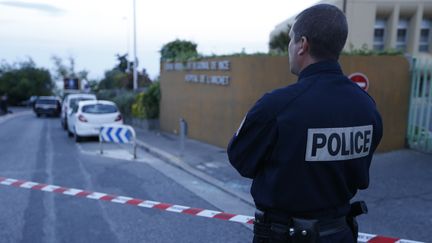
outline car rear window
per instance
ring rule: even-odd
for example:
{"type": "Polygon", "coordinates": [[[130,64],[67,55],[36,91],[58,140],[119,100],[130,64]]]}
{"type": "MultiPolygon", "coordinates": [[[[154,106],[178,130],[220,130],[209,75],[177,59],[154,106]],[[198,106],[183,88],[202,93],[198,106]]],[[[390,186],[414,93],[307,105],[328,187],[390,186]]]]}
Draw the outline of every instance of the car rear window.
{"type": "Polygon", "coordinates": [[[83,106],[82,111],[83,113],[98,114],[116,113],[118,111],[116,107],[112,105],[104,104],[94,104],[92,105],[87,105],[83,106]]]}
{"type": "Polygon", "coordinates": [[[74,107],[78,105],[78,102],[83,101],[90,100],[94,100],[90,98],[74,98],[70,100],[70,107],[74,108],[74,107]]]}
{"type": "Polygon", "coordinates": [[[52,99],[38,99],[36,102],[36,104],[45,104],[56,105],[57,103],[57,101],[52,99]]]}

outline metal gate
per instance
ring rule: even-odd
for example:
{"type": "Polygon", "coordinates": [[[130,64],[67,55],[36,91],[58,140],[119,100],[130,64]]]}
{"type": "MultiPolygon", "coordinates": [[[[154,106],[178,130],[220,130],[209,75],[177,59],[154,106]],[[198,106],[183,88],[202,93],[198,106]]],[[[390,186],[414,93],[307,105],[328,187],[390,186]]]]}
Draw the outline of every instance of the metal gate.
{"type": "Polygon", "coordinates": [[[426,152],[432,152],[432,59],[413,59],[412,66],[412,75],[411,92],[408,125],[407,138],[409,147],[415,149],[426,152]]]}

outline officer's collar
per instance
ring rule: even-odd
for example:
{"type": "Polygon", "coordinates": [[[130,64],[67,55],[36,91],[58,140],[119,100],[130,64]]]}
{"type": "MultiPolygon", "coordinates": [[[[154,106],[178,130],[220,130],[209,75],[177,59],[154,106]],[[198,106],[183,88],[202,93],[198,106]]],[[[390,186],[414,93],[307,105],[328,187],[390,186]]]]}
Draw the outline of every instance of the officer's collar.
{"type": "Polygon", "coordinates": [[[308,77],[321,72],[339,74],[343,74],[340,66],[338,62],[334,60],[327,60],[323,61],[320,61],[316,63],[312,64],[308,66],[300,72],[298,79],[299,80],[301,80],[308,77]]]}

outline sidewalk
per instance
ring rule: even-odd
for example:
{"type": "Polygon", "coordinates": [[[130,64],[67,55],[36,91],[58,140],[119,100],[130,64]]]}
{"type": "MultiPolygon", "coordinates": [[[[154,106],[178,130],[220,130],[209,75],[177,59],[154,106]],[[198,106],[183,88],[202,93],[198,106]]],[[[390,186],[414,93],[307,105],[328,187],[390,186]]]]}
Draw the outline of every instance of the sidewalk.
{"type": "Polygon", "coordinates": [[[251,180],[240,176],[230,164],[225,149],[194,140],[186,138],[184,148],[183,154],[181,153],[179,136],[158,131],[152,131],[134,127],[137,137],[137,145],[152,154],[160,158],[165,161],[170,163],[203,180],[214,185],[247,203],[254,206],[253,200],[249,193],[251,180]]]}
{"type": "Polygon", "coordinates": [[[9,107],[9,111],[12,113],[4,114],[0,115],[0,124],[6,121],[18,116],[27,114],[32,112],[31,109],[20,107],[9,107]]]}
{"type": "MultiPolygon", "coordinates": [[[[370,179],[370,188],[359,192],[354,199],[359,200],[365,200],[368,204],[370,215],[359,217],[360,231],[374,234],[428,242],[432,242],[432,231],[428,230],[432,222],[432,155],[406,149],[392,152],[376,154],[371,166],[370,179]]],[[[251,180],[241,177],[229,163],[225,149],[194,140],[186,138],[183,155],[181,157],[179,136],[158,131],[151,131],[139,128],[135,128],[137,136],[137,144],[146,151],[214,185],[248,203],[253,206],[253,200],[249,193],[251,180]]]]}

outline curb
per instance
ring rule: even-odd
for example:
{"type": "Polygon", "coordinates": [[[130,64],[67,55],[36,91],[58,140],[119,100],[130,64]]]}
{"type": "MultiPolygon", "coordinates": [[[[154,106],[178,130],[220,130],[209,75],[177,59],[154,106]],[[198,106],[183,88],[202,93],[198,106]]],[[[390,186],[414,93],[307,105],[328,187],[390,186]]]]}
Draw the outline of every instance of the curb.
{"type": "Polygon", "coordinates": [[[203,172],[198,170],[194,168],[188,164],[181,158],[152,146],[138,139],[137,138],[136,142],[138,146],[142,148],[147,152],[160,159],[171,164],[184,171],[192,175],[201,179],[206,182],[231,195],[232,196],[237,198],[243,202],[253,207],[255,207],[253,200],[249,195],[226,187],[226,186],[223,182],[208,175],[203,172]]]}

